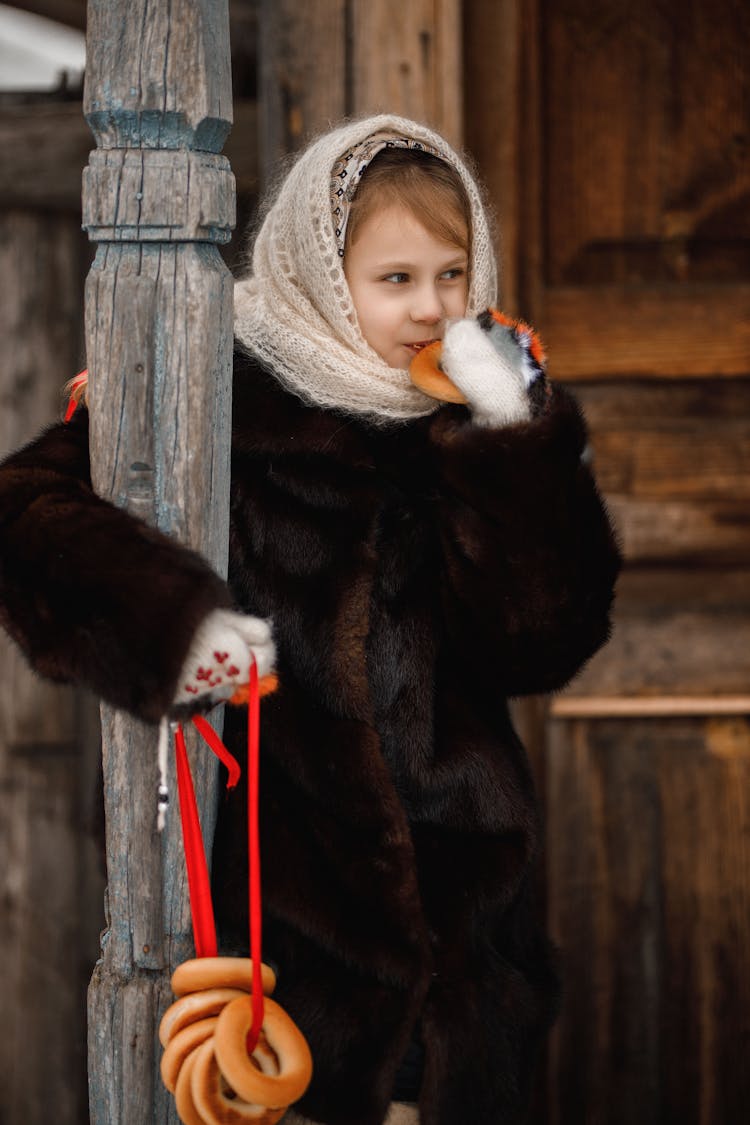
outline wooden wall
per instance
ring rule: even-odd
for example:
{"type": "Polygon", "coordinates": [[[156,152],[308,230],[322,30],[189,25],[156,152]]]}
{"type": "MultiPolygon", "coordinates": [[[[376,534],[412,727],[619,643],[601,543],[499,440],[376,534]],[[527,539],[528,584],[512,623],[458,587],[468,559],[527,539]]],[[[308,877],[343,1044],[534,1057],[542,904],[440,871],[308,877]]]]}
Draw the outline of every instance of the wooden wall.
{"type": "MultiPolygon", "coordinates": [[[[100,795],[95,701],[36,679],[4,633],[0,635],[0,866],[2,873],[2,911],[0,915],[0,988],[7,1027],[0,1043],[0,1120],[11,1125],[38,1125],[53,1120],[72,1125],[87,1118],[85,992],[103,918],[103,872],[98,847],[100,795]]],[[[0,102],[0,140],[4,158],[0,175],[0,404],[0,454],[11,451],[61,415],[63,384],[81,367],[82,290],[89,253],[79,220],[80,165],[72,197],[70,172],[76,158],[85,160],[85,149],[64,150],[76,104],[38,99],[28,102],[8,97],[0,102]]]]}
{"type": "Polygon", "coordinates": [[[535,320],[548,346],[552,376],[567,382],[583,402],[591,426],[594,467],[622,539],[627,565],[619,587],[613,640],[561,697],[522,706],[519,719],[529,734],[547,818],[546,907],[551,931],[563,948],[567,996],[549,1053],[546,1090],[539,1099],[536,1120],[556,1125],[662,1123],[732,1125],[746,1118],[750,1082],[750,370],[750,83],[745,63],[750,42],[750,10],[730,1],[652,4],[640,0],[592,5],[579,0],[470,1],[465,4],[467,140],[485,171],[503,223],[504,304],[535,320]]]}

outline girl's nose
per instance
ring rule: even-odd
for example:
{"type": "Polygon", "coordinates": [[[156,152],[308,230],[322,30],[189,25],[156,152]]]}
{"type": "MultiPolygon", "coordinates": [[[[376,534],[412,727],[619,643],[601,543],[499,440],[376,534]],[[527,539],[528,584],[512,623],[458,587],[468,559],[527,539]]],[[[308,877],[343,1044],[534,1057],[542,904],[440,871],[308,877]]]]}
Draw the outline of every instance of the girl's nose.
{"type": "Polygon", "coordinates": [[[411,316],[412,320],[418,323],[431,324],[437,323],[444,317],[444,309],[440,295],[433,286],[425,286],[416,293],[412,308],[411,316]]]}

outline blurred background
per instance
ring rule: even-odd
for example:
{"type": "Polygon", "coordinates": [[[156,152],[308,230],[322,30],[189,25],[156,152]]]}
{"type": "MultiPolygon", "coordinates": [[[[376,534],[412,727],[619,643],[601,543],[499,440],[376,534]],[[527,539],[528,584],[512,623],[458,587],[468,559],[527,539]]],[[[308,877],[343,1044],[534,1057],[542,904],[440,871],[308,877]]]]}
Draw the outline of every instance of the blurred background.
{"type": "MultiPolygon", "coordinates": [[[[540,908],[563,951],[567,995],[539,1082],[534,1125],[741,1125],[750,1104],[750,58],[750,7],[745,0],[271,0],[230,0],[235,125],[225,148],[237,177],[239,232],[224,254],[231,269],[241,260],[242,230],[277,159],[344,114],[391,110],[425,120],[471,152],[499,218],[503,309],[534,322],[546,342],[552,377],[569,384],[584,405],[591,428],[594,466],[626,552],[613,639],[562,696],[519,702],[516,715],[531,755],[546,815],[546,853],[540,873],[540,908]]],[[[85,993],[105,915],[96,701],[34,680],[3,634],[0,688],[0,989],[7,1022],[0,1043],[0,1123],[72,1125],[86,1121],[85,993]]],[[[86,0],[27,0],[0,11],[0,453],[13,450],[62,413],[62,385],[83,366],[83,282],[94,252],[80,229],[81,174],[93,142],[81,112],[86,0]]]]}

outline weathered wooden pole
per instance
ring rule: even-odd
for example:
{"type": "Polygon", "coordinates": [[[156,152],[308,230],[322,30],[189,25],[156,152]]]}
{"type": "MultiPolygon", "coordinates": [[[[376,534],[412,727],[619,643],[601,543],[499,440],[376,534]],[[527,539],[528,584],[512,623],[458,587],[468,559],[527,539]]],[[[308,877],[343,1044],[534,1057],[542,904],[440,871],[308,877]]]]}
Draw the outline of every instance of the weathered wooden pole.
{"type": "MultiPolygon", "coordinates": [[[[227,241],[234,223],[234,185],[228,162],[220,153],[232,121],[227,0],[89,0],[85,116],[97,142],[84,175],[83,221],[91,239],[99,244],[86,289],[87,359],[90,373],[91,451],[94,486],[99,493],[203,553],[221,573],[226,573],[231,393],[231,279],[215,244],[227,241]]],[[[91,1119],[96,1125],[137,1125],[178,1120],[158,1077],[158,1019],[168,1000],[168,969],[193,952],[178,822],[174,812],[162,837],[156,831],[157,731],[105,706],[102,721],[108,869],[107,928],[89,992],[89,1076],[91,1119]]],[[[205,832],[211,838],[215,776],[207,754],[193,756],[205,832]]]]}

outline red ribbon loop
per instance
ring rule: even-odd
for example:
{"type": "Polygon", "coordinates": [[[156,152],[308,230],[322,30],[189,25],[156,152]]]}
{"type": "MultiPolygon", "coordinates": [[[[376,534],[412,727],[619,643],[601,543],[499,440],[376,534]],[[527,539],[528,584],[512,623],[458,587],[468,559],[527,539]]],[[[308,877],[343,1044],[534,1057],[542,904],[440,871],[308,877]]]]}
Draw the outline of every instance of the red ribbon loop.
{"type": "Polygon", "coordinates": [[[198,957],[217,956],[217,941],[208,869],[195,796],[182,727],[178,724],[175,734],[176,762],[180,811],[188,880],[189,894],[196,952],[198,957]]]}
{"type": "Polygon", "coordinates": [[[209,747],[225,766],[228,771],[227,790],[233,789],[237,784],[241,775],[240,766],[236,759],[228,750],[216,732],[202,715],[197,715],[192,718],[192,722],[209,747]]]}

